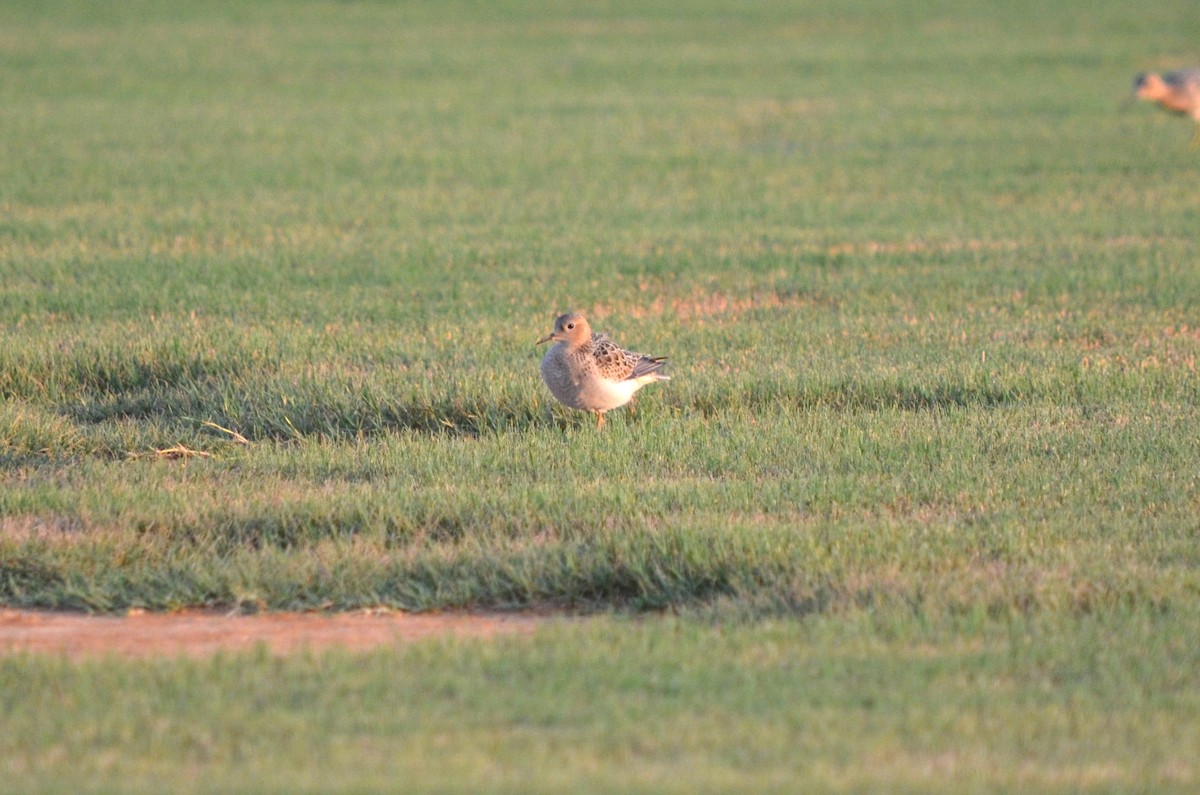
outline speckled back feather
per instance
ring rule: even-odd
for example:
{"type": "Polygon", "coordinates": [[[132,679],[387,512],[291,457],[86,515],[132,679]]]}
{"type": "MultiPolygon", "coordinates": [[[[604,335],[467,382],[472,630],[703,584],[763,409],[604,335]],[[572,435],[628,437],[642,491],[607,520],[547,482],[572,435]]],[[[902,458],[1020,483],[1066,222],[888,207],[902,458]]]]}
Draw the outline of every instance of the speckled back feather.
{"type": "Polygon", "coordinates": [[[602,333],[593,333],[592,337],[591,348],[588,354],[601,376],[608,379],[618,381],[634,379],[657,372],[663,367],[666,357],[652,357],[623,349],[602,333]]]}
{"type": "Polygon", "coordinates": [[[1164,73],[1162,77],[1164,83],[1173,88],[1181,88],[1187,86],[1200,89],[1200,68],[1192,68],[1188,69],[1182,69],[1164,73]]]}

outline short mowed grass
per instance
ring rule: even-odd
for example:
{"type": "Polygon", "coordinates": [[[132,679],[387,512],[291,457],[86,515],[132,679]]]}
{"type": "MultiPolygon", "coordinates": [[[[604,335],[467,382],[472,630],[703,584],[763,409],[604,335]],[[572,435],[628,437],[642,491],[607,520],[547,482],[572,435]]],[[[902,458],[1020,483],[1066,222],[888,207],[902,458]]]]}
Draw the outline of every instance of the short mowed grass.
{"type": "Polygon", "coordinates": [[[1197,783],[1200,603],[1200,254],[1190,122],[1126,101],[1132,74],[1199,60],[1200,19],[1188,3],[770,3],[160,3],[7,3],[0,18],[0,605],[103,611],[150,609],[563,608],[600,617],[550,626],[534,640],[450,641],[368,655],[73,664],[29,656],[0,660],[0,790],[154,790],[166,775],[182,789],[288,791],[405,786],[413,790],[1191,791],[1197,783]],[[553,403],[538,379],[535,341],[570,307],[632,349],[670,357],[671,381],[648,388],[604,428],[553,403]]]}

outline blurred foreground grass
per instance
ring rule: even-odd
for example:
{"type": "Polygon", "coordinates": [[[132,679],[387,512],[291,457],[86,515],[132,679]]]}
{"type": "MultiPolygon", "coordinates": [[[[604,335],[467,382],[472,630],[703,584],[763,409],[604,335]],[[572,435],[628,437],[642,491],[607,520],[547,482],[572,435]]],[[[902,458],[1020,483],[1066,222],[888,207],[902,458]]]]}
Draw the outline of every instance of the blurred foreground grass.
{"type": "Polygon", "coordinates": [[[1,790],[150,792],[170,779],[172,791],[329,791],[648,792],[795,792],[798,785],[815,792],[1188,792],[1196,777],[1194,749],[1200,730],[1195,684],[1197,613],[1117,609],[1074,621],[1045,616],[1005,623],[962,621],[925,628],[899,613],[714,626],[692,621],[603,619],[549,626],[531,640],[445,641],[357,656],[336,653],[278,659],[265,654],[132,664],[111,660],[75,664],[32,658],[0,658],[6,732],[0,733],[1,790]]]}

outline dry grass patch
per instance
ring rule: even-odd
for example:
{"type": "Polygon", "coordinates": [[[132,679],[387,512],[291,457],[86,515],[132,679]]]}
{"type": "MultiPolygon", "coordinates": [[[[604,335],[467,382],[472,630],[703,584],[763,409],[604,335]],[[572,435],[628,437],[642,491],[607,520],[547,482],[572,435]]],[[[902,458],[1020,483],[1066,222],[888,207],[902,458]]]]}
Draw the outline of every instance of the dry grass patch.
{"type": "Polygon", "coordinates": [[[707,320],[722,319],[736,320],[739,316],[752,311],[794,309],[818,303],[812,296],[801,294],[782,294],[778,292],[761,291],[742,296],[734,296],[720,292],[695,292],[683,298],[668,298],[658,297],[647,303],[620,305],[601,303],[593,304],[588,311],[590,316],[597,318],[609,316],[638,319],[666,317],[678,321],[702,322],[707,320]]]}

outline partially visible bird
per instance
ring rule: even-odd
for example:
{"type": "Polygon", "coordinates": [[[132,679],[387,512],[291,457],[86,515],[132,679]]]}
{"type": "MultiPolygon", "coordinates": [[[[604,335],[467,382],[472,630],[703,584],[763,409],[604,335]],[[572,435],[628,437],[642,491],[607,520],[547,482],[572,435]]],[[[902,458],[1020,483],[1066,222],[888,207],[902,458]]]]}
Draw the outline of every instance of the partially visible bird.
{"type": "Polygon", "coordinates": [[[641,387],[657,381],[670,380],[660,372],[667,357],[652,357],[622,349],[604,334],[593,333],[587,319],[579,312],[570,312],[557,317],[551,333],[535,343],[555,342],[542,359],[540,370],[542,377],[553,396],[564,405],[596,414],[598,431],[604,426],[604,412],[627,404],[641,387]]]}
{"type": "Polygon", "coordinates": [[[1190,115],[1198,124],[1191,142],[1192,147],[1200,145],[1200,68],[1190,68],[1161,73],[1147,72],[1137,75],[1134,82],[1134,97],[1156,102],[1165,109],[1176,113],[1190,115]]]}

